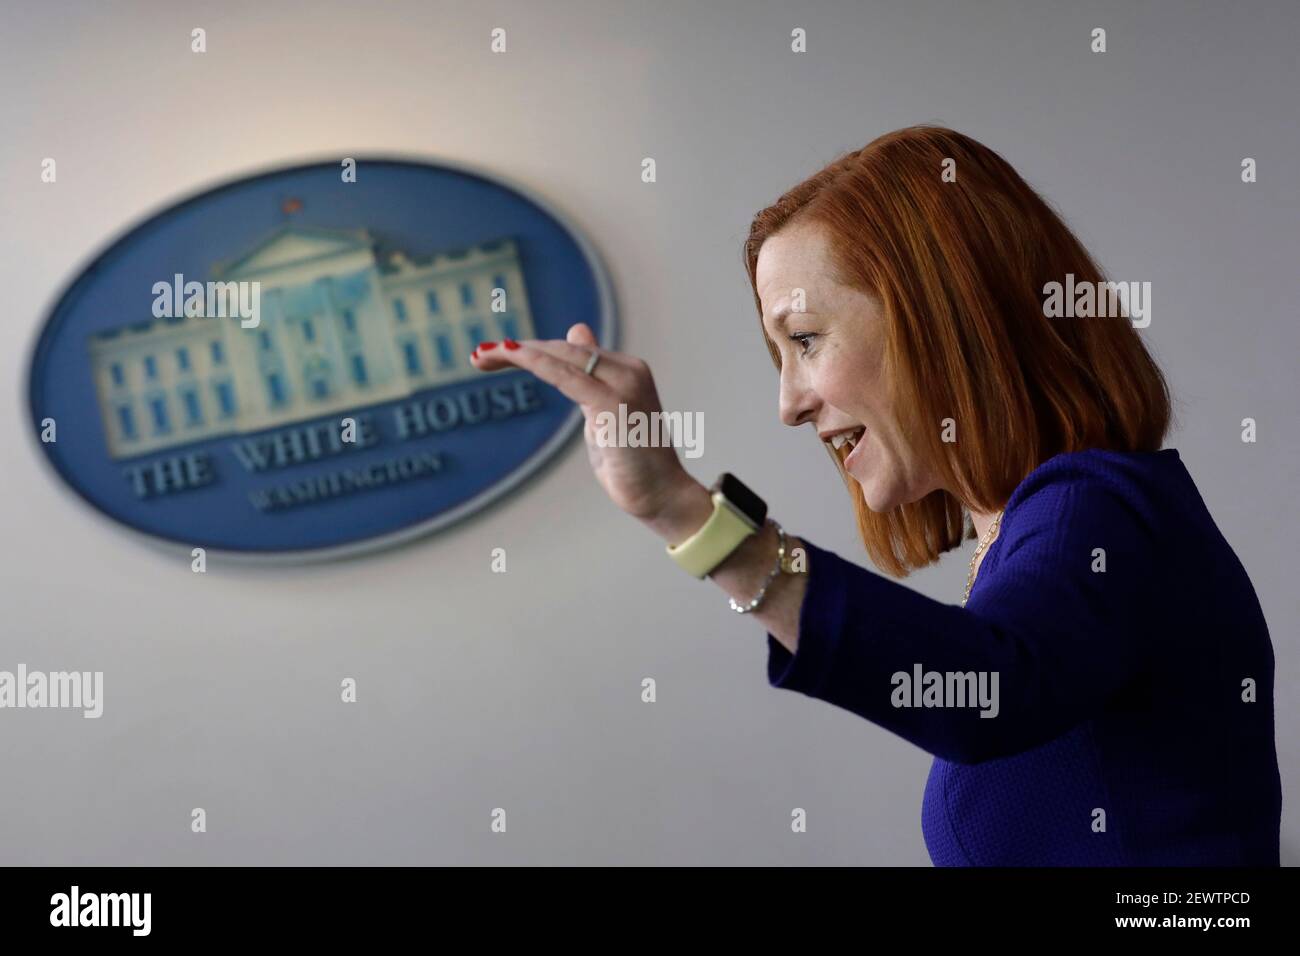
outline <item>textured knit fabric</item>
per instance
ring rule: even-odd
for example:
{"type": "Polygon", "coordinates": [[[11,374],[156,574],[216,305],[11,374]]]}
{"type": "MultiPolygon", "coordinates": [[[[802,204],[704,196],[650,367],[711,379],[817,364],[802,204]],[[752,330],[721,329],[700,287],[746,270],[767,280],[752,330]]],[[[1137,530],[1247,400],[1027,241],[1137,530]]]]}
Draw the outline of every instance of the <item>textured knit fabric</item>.
{"type": "Polygon", "coordinates": [[[1014,866],[1278,865],[1281,788],[1274,739],[1273,696],[1274,656],[1265,620],[1245,569],[1218,530],[1175,448],[1152,453],[1086,451],[1057,455],[1031,472],[1011,495],[966,607],[937,601],[807,542],[807,591],[800,610],[798,649],[793,656],[768,633],[768,682],[838,705],[935,754],[921,814],[924,839],[934,864],[1014,866]],[[950,706],[921,706],[894,674],[997,672],[997,713],[954,696],[931,698],[950,706]]]}

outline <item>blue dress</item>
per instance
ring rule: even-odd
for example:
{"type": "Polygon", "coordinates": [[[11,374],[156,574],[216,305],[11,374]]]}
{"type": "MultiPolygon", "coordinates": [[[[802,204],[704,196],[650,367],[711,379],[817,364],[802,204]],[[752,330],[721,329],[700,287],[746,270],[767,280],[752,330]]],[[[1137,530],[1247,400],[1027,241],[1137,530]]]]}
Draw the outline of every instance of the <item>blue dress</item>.
{"type": "Polygon", "coordinates": [[[1281,788],[1274,738],[1274,656],[1266,623],[1248,575],[1214,522],[1175,448],[1145,454],[1092,450],[1057,455],[1031,472],[1012,493],[965,608],[937,601],[806,541],[808,580],[794,656],[768,633],[768,682],[850,710],[935,755],[922,802],[922,831],[932,861],[943,866],[1278,866],[1281,788]]]}

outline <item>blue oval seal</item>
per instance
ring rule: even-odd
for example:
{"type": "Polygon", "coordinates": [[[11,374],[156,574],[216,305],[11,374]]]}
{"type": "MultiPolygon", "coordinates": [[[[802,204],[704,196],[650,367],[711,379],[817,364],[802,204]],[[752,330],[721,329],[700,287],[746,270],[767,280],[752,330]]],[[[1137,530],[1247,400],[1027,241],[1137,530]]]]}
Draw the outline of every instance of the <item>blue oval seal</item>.
{"type": "Polygon", "coordinates": [[[352,555],[427,534],[470,515],[519,485],[557,451],[582,422],[581,410],[557,390],[522,370],[485,374],[470,367],[469,354],[483,340],[562,337],[573,322],[586,321],[603,347],[614,347],[613,299],[607,275],[593,247],[556,212],[522,188],[458,164],[389,157],[360,157],[283,168],[237,179],[169,206],[126,232],[82,269],[49,310],[32,352],[27,395],[36,439],[56,472],[93,507],[156,542],[255,561],[310,561],[352,555]]]}

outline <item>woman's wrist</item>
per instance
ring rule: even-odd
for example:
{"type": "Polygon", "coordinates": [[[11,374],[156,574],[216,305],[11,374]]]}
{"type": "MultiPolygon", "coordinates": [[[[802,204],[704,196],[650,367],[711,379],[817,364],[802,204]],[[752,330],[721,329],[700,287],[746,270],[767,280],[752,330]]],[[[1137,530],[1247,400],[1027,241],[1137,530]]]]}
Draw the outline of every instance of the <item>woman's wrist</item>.
{"type": "Polygon", "coordinates": [[[670,545],[677,545],[693,535],[707,522],[713,511],[712,495],[706,487],[686,472],[680,484],[666,499],[662,508],[652,517],[644,519],[644,523],[670,545]]]}
{"type": "MultiPolygon", "coordinates": [[[[772,573],[778,550],[778,534],[774,521],[769,517],[755,534],[747,536],[729,556],[709,573],[708,577],[737,603],[745,606],[754,599],[760,588],[768,587],[760,607],[751,613],[792,655],[797,649],[800,610],[807,585],[804,573],[772,573]]],[[[651,517],[640,519],[670,545],[678,545],[697,532],[713,514],[712,494],[708,489],[685,472],[678,486],[665,494],[663,506],[651,517]]],[[[787,531],[786,536],[787,556],[800,556],[804,542],[787,531]]]]}

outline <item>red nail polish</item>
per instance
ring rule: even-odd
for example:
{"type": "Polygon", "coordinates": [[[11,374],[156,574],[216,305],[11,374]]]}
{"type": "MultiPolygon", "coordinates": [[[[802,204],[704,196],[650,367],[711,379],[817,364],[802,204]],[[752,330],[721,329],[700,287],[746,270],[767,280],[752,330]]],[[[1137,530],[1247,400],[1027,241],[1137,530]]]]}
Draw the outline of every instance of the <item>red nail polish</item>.
{"type": "Polygon", "coordinates": [[[470,359],[477,358],[479,353],[477,346],[470,356],[472,358],[470,359]]]}
{"type": "Polygon", "coordinates": [[[478,348],[486,351],[495,348],[497,343],[494,340],[489,342],[484,342],[479,344],[478,348]]]}
{"type": "Polygon", "coordinates": [[[515,350],[521,347],[518,342],[507,337],[504,341],[504,348],[511,350],[515,350]]]}

